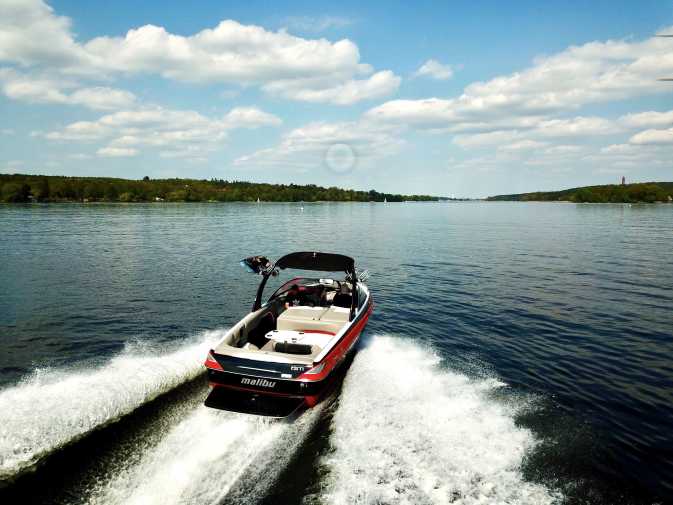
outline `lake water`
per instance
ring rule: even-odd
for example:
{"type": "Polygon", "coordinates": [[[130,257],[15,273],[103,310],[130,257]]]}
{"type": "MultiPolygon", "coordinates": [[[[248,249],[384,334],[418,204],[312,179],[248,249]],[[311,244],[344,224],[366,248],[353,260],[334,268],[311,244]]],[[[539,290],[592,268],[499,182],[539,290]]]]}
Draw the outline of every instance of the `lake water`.
{"type": "Polygon", "coordinates": [[[477,503],[673,503],[673,205],[594,205],[476,202],[472,203],[340,204],[173,204],[0,206],[0,483],[0,500],[45,503],[388,503],[392,504],[477,503]],[[200,365],[210,344],[251,307],[258,279],[239,268],[240,258],[259,253],[274,258],[295,250],[335,251],[355,256],[358,267],[368,269],[376,307],[337,401],[323,404],[291,424],[206,409],[201,404],[207,392],[200,365]]]}

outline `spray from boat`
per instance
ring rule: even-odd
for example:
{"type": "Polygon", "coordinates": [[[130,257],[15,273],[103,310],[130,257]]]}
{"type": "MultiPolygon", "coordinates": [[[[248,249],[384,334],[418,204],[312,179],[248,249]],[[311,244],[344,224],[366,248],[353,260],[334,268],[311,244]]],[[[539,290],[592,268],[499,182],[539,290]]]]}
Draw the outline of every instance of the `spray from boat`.
{"type": "Polygon", "coordinates": [[[307,503],[409,504],[462,503],[552,504],[558,497],[543,486],[525,481],[520,470],[525,456],[537,443],[529,431],[516,425],[513,417],[523,405],[496,400],[492,394],[506,385],[494,379],[475,380],[442,367],[440,358],[432,351],[414,342],[389,336],[376,336],[356,357],[344,382],[338,408],[332,422],[331,449],[321,462],[327,471],[319,490],[307,503]]]}
{"type": "Polygon", "coordinates": [[[158,352],[141,344],[130,344],[118,355],[105,364],[95,368],[51,369],[39,369],[15,386],[0,391],[0,480],[8,479],[29,468],[54,451],[84,436],[89,432],[125,416],[137,408],[203,373],[202,357],[211,345],[224,334],[225,330],[207,331],[169,352],[158,352]]]}
{"type": "MultiPolygon", "coordinates": [[[[331,420],[331,431],[325,434],[330,450],[319,456],[311,455],[319,484],[302,501],[308,503],[464,503],[552,504],[560,498],[541,485],[525,481],[521,472],[521,464],[537,442],[529,431],[516,425],[513,419],[523,404],[493,397],[505,385],[494,379],[474,379],[448,369],[432,350],[412,341],[391,336],[373,336],[357,354],[346,377],[331,420]]],[[[75,502],[88,504],[255,503],[272,492],[282,472],[290,470],[296,455],[330,405],[325,401],[290,423],[274,421],[267,418],[208,409],[191,400],[178,408],[170,409],[133,442],[107,456],[101,468],[92,469],[75,502]]],[[[71,441],[122,416],[155,397],[201,373],[202,354],[223,331],[203,333],[199,341],[158,356],[134,346],[96,370],[39,373],[0,394],[3,473],[16,472],[71,441]],[[54,397],[43,406],[37,401],[47,390],[54,397]],[[28,412],[31,401],[38,414],[28,412]]]]}

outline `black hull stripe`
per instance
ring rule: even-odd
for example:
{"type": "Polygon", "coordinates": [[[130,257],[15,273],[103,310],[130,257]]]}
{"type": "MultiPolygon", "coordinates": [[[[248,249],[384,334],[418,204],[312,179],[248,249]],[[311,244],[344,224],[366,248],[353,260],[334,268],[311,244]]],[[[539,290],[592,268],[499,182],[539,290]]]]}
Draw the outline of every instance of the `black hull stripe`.
{"type": "Polygon", "coordinates": [[[310,396],[319,394],[325,387],[329,381],[329,377],[322,381],[308,382],[278,379],[276,378],[266,379],[251,375],[245,375],[238,373],[222,372],[208,369],[208,379],[211,384],[219,386],[229,386],[247,389],[261,393],[272,393],[299,396],[310,396]]]}

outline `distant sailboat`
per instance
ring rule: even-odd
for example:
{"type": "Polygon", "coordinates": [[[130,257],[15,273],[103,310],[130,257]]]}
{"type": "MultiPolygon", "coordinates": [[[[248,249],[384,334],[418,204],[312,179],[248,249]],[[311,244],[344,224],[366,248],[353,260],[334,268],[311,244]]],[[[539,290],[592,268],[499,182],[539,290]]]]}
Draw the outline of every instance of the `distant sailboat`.
{"type": "Polygon", "coordinates": [[[260,199],[258,197],[257,199],[257,203],[260,203],[260,199]]]}
{"type": "Polygon", "coordinates": [[[384,202],[382,203],[387,204],[387,198],[384,197],[384,202]]]}

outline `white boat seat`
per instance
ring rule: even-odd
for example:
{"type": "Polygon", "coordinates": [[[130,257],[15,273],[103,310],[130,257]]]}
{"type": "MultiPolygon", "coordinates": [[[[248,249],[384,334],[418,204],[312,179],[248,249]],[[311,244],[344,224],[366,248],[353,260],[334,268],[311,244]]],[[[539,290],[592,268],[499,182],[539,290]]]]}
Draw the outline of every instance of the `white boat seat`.
{"type": "Polygon", "coordinates": [[[334,306],[332,306],[321,316],[320,321],[327,321],[337,323],[347,323],[349,320],[350,312],[350,308],[345,308],[334,306]]]}
{"type": "Polygon", "coordinates": [[[296,307],[290,307],[277,317],[277,330],[312,331],[323,331],[335,334],[349,321],[349,309],[337,307],[313,307],[300,306],[296,307]]]}
{"type": "Polygon", "coordinates": [[[276,342],[287,343],[295,343],[313,346],[317,346],[322,349],[329,341],[333,337],[330,335],[325,333],[303,332],[292,330],[272,330],[266,334],[266,338],[276,342]]]}

